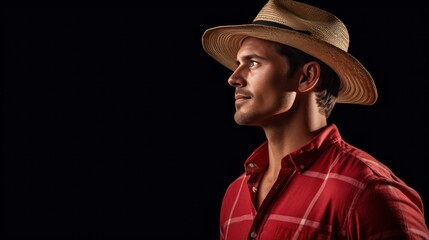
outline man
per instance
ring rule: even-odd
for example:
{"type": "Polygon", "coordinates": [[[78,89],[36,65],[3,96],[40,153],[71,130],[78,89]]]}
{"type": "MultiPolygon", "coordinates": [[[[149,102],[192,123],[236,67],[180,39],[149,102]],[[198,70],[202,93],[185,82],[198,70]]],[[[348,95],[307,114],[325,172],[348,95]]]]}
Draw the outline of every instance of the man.
{"type": "Polygon", "coordinates": [[[203,34],[202,43],[206,52],[220,63],[233,71],[227,82],[235,89],[235,121],[240,125],[259,126],[264,130],[267,140],[252,153],[245,162],[245,172],[230,184],[224,195],[220,216],[220,239],[377,239],[429,239],[429,233],[424,217],[422,201],[418,193],[401,180],[385,165],[366,152],[349,144],[341,138],[339,131],[335,124],[328,124],[327,119],[336,103],[372,105],[377,101],[377,90],[371,75],[360,62],[348,53],[349,36],[346,27],[336,16],[310,5],[290,0],[269,0],[251,24],[224,26],[209,29],[203,34]]]}

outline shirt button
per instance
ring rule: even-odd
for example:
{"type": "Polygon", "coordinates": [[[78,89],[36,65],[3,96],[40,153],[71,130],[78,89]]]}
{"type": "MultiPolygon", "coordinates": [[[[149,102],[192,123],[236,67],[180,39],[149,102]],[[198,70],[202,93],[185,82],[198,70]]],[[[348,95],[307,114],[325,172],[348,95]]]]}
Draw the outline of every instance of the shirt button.
{"type": "Polygon", "coordinates": [[[249,167],[254,168],[254,163],[249,163],[249,167]]]}
{"type": "Polygon", "coordinates": [[[252,190],[255,194],[257,192],[257,188],[256,187],[252,187],[252,190]]]}
{"type": "Polygon", "coordinates": [[[250,235],[252,238],[256,238],[257,234],[254,230],[250,235]]]}
{"type": "Polygon", "coordinates": [[[305,167],[305,165],[301,164],[300,167],[302,169],[306,168],[305,167]]]}

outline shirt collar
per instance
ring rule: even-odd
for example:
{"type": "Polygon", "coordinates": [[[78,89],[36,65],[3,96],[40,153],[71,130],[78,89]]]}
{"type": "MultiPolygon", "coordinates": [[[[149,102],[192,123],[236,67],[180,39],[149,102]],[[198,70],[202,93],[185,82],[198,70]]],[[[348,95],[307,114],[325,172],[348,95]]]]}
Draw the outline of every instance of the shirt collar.
{"type": "MultiPolygon", "coordinates": [[[[282,160],[282,168],[289,168],[294,167],[298,172],[302,172],[309,168],[314,161],[321,155],[325,148],[338,141],[341,140],[341,137],[338,129],[335,124],[331,124],[326,127],[308,143],[295,151],[285,156],[282,160]]],[[[266,141],[258,147],[247,159],[244,164],[245,171],[247,175],[251,174],[255,174],[260,172],[267,168],[268,164],[268,142],[266,141]]]]}

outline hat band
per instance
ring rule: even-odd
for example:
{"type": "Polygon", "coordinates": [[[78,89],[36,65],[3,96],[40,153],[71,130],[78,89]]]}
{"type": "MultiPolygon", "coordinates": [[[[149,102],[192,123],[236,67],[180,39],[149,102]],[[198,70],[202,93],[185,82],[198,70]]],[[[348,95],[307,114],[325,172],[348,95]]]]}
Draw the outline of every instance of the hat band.
{"type": "Polygon", "coordinates": [[[257,24],[261,25],[270,26],[281,28],[298,32],[309,35],[311,35],[311,32],[303,30],[297,30],[285,25],[275,22],[261,20],[260,20],[253,21],[253,24],[257,24]]]}

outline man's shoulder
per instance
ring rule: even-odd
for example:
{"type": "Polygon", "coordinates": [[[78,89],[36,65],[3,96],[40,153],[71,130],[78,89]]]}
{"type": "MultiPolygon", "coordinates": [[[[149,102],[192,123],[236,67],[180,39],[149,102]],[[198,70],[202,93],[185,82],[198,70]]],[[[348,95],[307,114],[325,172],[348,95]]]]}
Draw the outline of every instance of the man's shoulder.
{"type": "Polygon", "coordinates": [[[368,152],[362,149],[345,142],[341,140],[338,144],[340,155],[338,164],[341,169],[350,169],[349,171],[368,179],[383,178],[397,181],[397,178],[389,166],[388,166],[368,152]],[[351,168],[343,168],[347,166],[351,168]]]}

